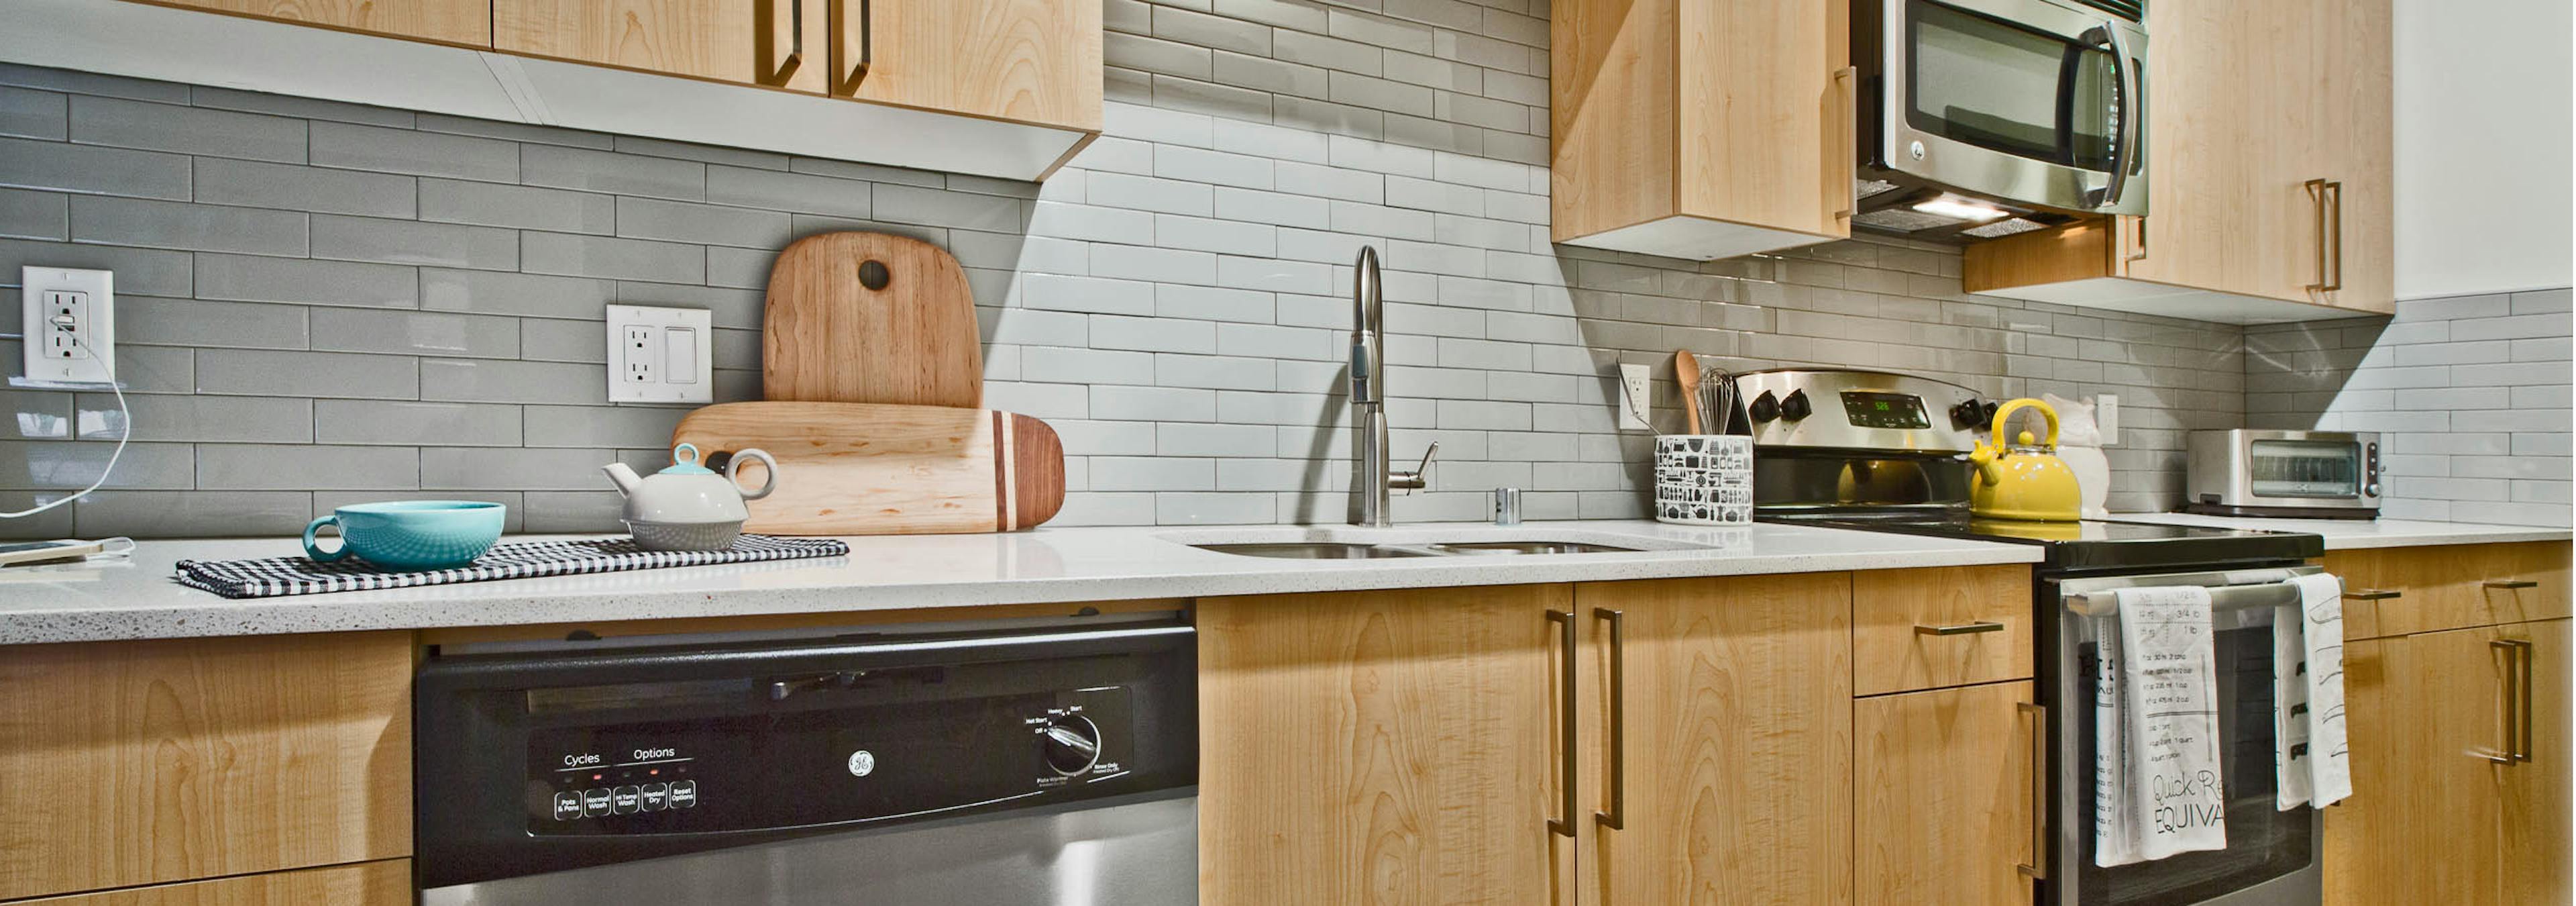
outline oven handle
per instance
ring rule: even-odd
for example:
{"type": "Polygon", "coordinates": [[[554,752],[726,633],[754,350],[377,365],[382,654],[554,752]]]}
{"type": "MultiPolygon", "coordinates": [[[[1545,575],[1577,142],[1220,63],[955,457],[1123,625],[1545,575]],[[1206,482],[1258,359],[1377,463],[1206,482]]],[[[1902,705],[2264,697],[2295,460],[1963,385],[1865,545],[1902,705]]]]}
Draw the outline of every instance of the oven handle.
{"type": "Polygon", "coordinates": [[[2130,61],[2131,51],[2123,31],[2117,21],[2106,21],[2102,26],[2089,30],[2079,38],[2089,46],[2108,45],[2113,55],[2113,77],[2117,90],[2119,128],[2114,142],[2115,156],[2107,185],[2095,193],[2092,207],[2107,208],[2118,204],[2122,200],[2137,151],[2137,118],[2140,75],[2130,61]]]}
{"type": "MultiPolygon", "coordinates": [[[[2289,582],[2268,583],[2209,587],[2213,610],[2231,610],[2296,604],[2301,600],[2297,585],[2289,582]]],[[[2114,616],[2118,613],[2116,592],[2106,590],[2095,592],[2071,592],[2064,595],[2066,609],[2075,615],[2103,617],[2114,616]]]]}

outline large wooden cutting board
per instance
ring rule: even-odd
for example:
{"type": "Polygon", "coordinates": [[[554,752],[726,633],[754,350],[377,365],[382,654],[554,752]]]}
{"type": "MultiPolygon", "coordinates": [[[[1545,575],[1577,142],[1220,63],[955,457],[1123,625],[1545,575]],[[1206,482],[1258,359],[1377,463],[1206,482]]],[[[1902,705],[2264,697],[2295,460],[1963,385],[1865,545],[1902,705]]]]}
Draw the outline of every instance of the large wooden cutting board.
{"type": "MultiPolygon", "coordinates": [[[[780,462],[777,489],[764,499],[752,501],[746,531],[787,535],[930,534],[1006,531],[1035,527],[1058,513],[1064,500],[1065,480],[1061,441],[1049,426],[1033,417],[989,410],[905,405],[765,401],[714,405],[691,412],[674,430],[674,443],[693,443],[710,458],[747,448],[763,449],[780,462]]],[[[762,468],[755,463],[743,469],[743,484],[757,486],[762,468]]]]}
{"type": "Polygon", "coordinates": [[[764,397],[770,400],[907,404],[978,408],[983,404],[980,347],[973,298],[963,269],[947,251],[921,240],[883,233],[835,231],[792,242],[776,259],[768,285],[763,343],[764,397]]]}

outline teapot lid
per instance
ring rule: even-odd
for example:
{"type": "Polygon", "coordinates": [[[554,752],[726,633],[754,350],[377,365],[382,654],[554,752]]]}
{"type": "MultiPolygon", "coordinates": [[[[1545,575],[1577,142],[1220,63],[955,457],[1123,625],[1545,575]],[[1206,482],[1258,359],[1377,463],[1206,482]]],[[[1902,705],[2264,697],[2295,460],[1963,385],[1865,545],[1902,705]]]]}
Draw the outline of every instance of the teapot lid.
{"type": "Polygon", "coordinates": [[[700,465],[700,455],[698,450],[693,444],[684,442],[676,446],[673,452],[674,464],[661,470],[655,474],[678,475],[713,475],[713,471],[700,465]]]}

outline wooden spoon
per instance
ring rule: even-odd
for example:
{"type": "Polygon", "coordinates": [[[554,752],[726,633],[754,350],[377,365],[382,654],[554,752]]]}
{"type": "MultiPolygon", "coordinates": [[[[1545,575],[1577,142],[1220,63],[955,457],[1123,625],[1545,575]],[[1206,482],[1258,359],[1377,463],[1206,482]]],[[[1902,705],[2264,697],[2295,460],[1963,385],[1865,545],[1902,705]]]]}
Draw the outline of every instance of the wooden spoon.
{"type": "Polygon", "coordinates": [[[1703,433],[1699,394],[1701,370],[1693,354],[1686,350],[1678,350],[1674,356],[1676,374],[1687,422],[1688,433],[1695,435],[1703,433]]]}

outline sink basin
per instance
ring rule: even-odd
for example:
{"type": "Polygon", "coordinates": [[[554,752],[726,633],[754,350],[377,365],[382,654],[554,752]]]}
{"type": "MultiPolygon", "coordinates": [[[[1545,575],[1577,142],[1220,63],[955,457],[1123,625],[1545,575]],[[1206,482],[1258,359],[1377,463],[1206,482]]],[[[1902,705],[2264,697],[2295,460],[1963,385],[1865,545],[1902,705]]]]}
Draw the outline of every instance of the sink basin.
{"type": "Polygon", "coordinates": [[[1434,556],[1432,552],[1419,548],[1384,545],[1326,542],[1200,544],[1191,546],[1204,550],[1238,555],[1286,559],[1334,560],[1349,559],[1383,559],[1434,556]]]}
{"type": "Polygon", "coordinates": [[[1598,553],[1624,553],[1639,552],[1639,548],[1584,542],[1549,540],[1507,541],[1444,543],[1427,545],[1431,549],[1447,555],[1544,555],[1598,553]]]}

